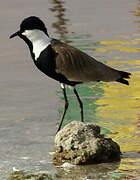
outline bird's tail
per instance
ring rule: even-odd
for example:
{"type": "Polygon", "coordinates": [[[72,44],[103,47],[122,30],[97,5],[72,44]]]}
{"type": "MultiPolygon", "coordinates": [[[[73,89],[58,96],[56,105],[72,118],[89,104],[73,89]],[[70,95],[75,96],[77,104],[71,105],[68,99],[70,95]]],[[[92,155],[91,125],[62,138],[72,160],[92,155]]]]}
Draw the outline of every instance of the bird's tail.
{"type": "Polygon", "coordinates": [[[129,82],[123,78],[129,79],[127,78],[130,78],[131,73],[126,72],[122,71],[119,71],[120,74],[120,78],[115,81],[128,85],[129,85],[129,82]]]}

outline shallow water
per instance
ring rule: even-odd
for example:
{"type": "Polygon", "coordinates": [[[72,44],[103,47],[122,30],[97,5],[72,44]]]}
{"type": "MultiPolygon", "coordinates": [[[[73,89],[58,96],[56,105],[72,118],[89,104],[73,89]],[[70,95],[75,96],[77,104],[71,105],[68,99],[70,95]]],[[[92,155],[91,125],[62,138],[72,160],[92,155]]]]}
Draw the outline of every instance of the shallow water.
{"type": "MultiPolygon", "coordinates": [[[[15,0],[11,1],[5,0],[1,5],[0,15],[1,25],[1,41],[0,54],[1,58],[0,75],[0,82],[1,86],[0,97],[1,106],[0,111],[0,176],[2,180],[13,168],[29,170],[48,170],[57,174],[59,179],[140,179],[140,115],[139,111],[140,105],[140,89],[139,85],[140,77],[140,62],[139,53],[140,49],[139,45],[140,41],[139,34],[139,1],[123,0],[112,1],[110,0],[94,0],[78,1],[42,0],[27,0],[21,1],[15,0]],[[24,43],[18,39],[8,40],[9,35],[16,31],[22,19],[31,15],[35,15],[41,17],[47,25],[49,33],[52,36],[63,40],[93,56],[97,59],[107,64],[120,70],[124,70],[132,73],[129,87],[115,82],[105,83],[91,83],[80,86],[77,89],[84,103],[85,122],[94,122],[103,127],[101,130],[118,143],[121,147],[122,155],[122,159],[120,163],[111,163],[78,167],[74,167],[70,169],[62,168],[55,168],[52,164],[51,154],[50,153],[53,149],[53,141],[59,120],[63,105],[63,97],[59,90],[59,84],[40,73],[35,67],[32,62],[28,51],[24,43]]],[[[73,120],[80,120],[79,108],[72,92],[68,89],[68,96],[70,100],[70,105],[64,125],[73,120]]]]}

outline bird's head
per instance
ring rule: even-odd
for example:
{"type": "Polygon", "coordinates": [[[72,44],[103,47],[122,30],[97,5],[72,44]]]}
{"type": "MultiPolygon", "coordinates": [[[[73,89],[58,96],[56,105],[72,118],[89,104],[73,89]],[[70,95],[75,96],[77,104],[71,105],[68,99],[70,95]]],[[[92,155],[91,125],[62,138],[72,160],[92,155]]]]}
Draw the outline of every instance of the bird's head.
{"type": "Polygon", "coordinates": [[[24,37],[24,36],[28,38],[29,34],[29,32],[32,32],[38,30],[42,32],[43,32],[48,36],[47,30],[44,23],[37,17],[35,16],[31,16],[29,17],[25,19],[24,19],[20,25],[20,30],[11,35],[10,38],[12,38],[18,36],[22,38],[24,37]]]}

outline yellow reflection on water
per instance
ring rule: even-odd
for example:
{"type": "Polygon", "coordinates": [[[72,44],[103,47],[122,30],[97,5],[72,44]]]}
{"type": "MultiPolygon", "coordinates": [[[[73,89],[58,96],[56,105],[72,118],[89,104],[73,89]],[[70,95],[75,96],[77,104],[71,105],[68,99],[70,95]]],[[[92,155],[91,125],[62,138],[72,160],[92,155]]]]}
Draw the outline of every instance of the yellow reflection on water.
{"type": "Polygon", "coordinates": [[[135,39],[130,41],[127,41],[116,40],[108,41],[101,41],[100,44],[103,45],[107,45],[104,47],[96,48],[96,51],[99,52],[106,52],[110,50],[118,50],[122,52],[139,52],[140,50],[140,48],[136,47],[133,47],[133,45],[137,45],[140,44],[140,39],[138,38],[135,39]]]}
{"type": "Polygon", "coordinates": [[[101,120],[98,124],[105,127],[112,131],[112,134],[108,135],[111,137],[117,142],[119,143],[122,152],[138,152],[140,149],[140,70],[139,72],[140,66],[140,59],[135,59],[127,60],[125,55],[124,61],[120,60],[123,58],[121,52],[129,52],[128,57],[131,52],[136,52],[140,51],[140,48],[134,47],[140,43],[140,39],[136,39],[128,41],[103,41],[100,43],[108,46],[96,48],[96,51],[101,52],[106,52],[114,49],[120,52],[120,58],[117,54],[116,58],[115,55],[111,58],[114,60],[108,62],[107,64],[117,68],[118,69],[126,71],[133,73],[129,81],[130,85],[128,86],[115,82],[104,83],[102,87],[104,92],[103,96],[95,102],[98,106],[96,114],[101,120]],[[123,66],[125,69],[119,68],[123,66]],[[131,67],[135,67],[132,68],[132,72],[131,71],[131,67]]]}
{"type": "Polygon", "coordinates": [[[138,169],[139,171],[140,165],[140,159],[138,158],[126,158],[125,160],[125,158],[121,160],[121,164],[120,165],[119,170],[127,172],[125,171],[129,171],[130,173],[130,169],[132,172],[133,170],[137,170],[138,169]]]}

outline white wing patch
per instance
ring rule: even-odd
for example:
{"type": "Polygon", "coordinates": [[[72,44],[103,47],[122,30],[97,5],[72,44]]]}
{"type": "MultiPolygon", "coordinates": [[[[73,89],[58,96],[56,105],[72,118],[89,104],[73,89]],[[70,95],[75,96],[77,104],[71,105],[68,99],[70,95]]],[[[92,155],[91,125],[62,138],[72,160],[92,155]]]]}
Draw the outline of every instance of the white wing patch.
{"type": "Polygon", "coordinates": [[[37,60],[40,55],[41,52],[50,44],[51,38],[48,37],[43,31],[35,29],[36,30],[25,30],[22,34],[28,38],[32,43],[33,47],[33,52],[35,55],[35,60],[37,60]]]}

